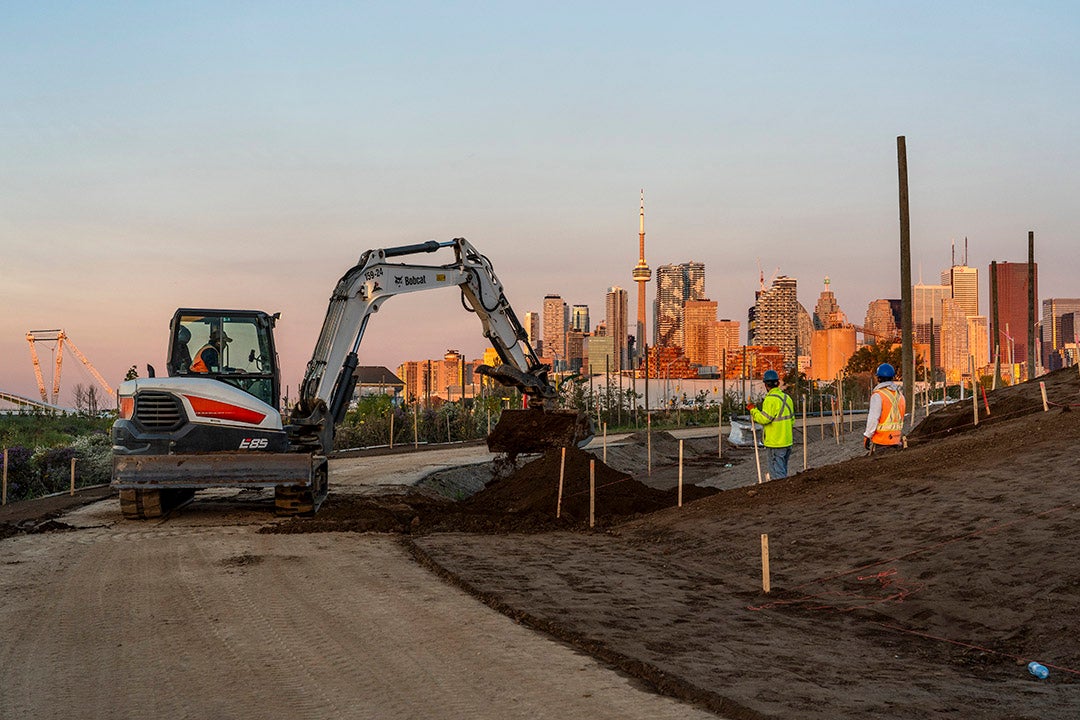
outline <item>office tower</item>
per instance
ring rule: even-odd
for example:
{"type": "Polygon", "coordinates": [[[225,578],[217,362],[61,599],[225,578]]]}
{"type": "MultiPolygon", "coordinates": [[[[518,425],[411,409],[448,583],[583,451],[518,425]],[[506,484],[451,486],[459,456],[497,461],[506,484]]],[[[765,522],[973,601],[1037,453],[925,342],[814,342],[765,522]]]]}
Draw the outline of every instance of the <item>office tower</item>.
{"type": "Polygon", "coordinates": [[[584,354],[584,343],[585,333],[571,328],[566,334],[566,369],[572,372],[582,369],[584,354]]]}
{"type": "Polygon", "coordinates": [[[608,288],[605,298],[605,318],[606,334],[613,338],[616,361],[612,367],[613,370],[621,370],[631,367],[628,343],[628,295],[627,291],[617,286],[608,288]]]}
{"type": "Polygon", "coordinates": [[[575,304],[570,308],[570,328],[586,334],[590,332],[589,310],[587,305],[575,304]]]}
{"type": "Polygon", "coordinates": [[[439,376],[439,382],[438,389],[446,388],[446,396],[449,400],[453,394],[462,392],[463,386],[471,384],[470,369],[463,354],[453,349],[448,349],[444,355],[439,376]]]}
{"type": "Polygon", "coordinates": [[[685,328],[684,326],[685,354],[690,363],[703,366],[716,366],[720,364],[716,353],[717,347],[717,302],[706,299],[686,301],[684,308],[685,328]]]}
{"type": "Polygon", "coordinates": [[[990,365],[991,359],[989,348],[989,326],[988,319],[985,315],[968,316],[968,352],[973,358],[978,372],[990,365]]]}
{"type": "MultiPolygon", "coordinates": [[[[941,284],[950,287],[950,295],[959,315],[953,318],[954,322],[948,323],[948,317],[943,317],[943,328],[940,336],[941,348],[939,367],[943,369],[949,381],[958,380],[959,375],[969,373],[969,355],[984,354],[974,352],[976,339],[969,333],[978,326],[966,322],[967,318],[978,316],[979,308],[978,270],[964,264],[958,265],[954,263],[951,267],[941,272],[941,284]],[[951,338],[946,335],[952,332],[964,333],[965,339],[951,338]],[[966,349],[962,358],[958,353],[961,347],[966,349]],[[958,322],[959,316],[963,316],[965,323],[958,322]]],[[[977,363],[977,367],[983,367],[977,363]]]]}
{"type": "Polygon", "coordinates": [[[529,311],[525,313],[523,326],[527,336],[529,343],[537,355],[541,355],[543,351],[540,332],[541,326],[541,317],[539,313],[529,311]]]}
{"type": "Polygon", "coordinates": [[[810,359],[810,351],[814,330],[812,316],[801,303],[797,303],[797,339],[798,361],[808,366],[810,359]]]}
{"type": "Polygon", "coordinates": [[[1075,333],[1077,329],[1073,325],[1073,315],[1080,312],[1080,298],[1050,298],[1042,301],[1041,331],[1042,365],[1051,371],[1066,366],[1064,351],[1067,345],[1075,344],[1077,340],[1075,333]]]}
{"type": "Polygon", "coordinates": [[[842,312],[834,294],[831,290],[831,282],[828,276],[824,278],[824,289],[820,295],[813,314],[813,324],[814,330],[822,330],[834,327],[840,327],[847,323],[846,317],[842,312]]]}
{"type": "Polygon", "coordinates": [[[782,275],[774,279],[770,288],[758,291],[752,315],[754,326],[750,344],[760,346],[776,346],[783,357],[784,369],[791,369],[796,367],[797,360],[795,351],[800,335],[805,335],[802,348],[808,348],[810,344],[813,322],[797,300],[797,279],[782,275]]]}
{"type": "Polygon", "coordinates": [[[704,299],[704,264],[692,261],[676,265],[663,265],[658,267],[656,276],[657,294],[654,313],[654,344],[661,347],[670,347],[683,348],[685,344],[683,311],[686,301],[704,299]]]}
{"type": "Polygon", "coordinates": [[[929,344],[931,340],[930,329],[932,319],[934,328],[934,343],[939,342],[940,338],[939,334],[942,318],[942,299],[951,299],[951,287],[943,285],[928,285],[920,283],[913,286],[913,307],[912,311],[914,343],[919,344],[929,344]]]}
{"type": "MultiPolygon", "coordinates": [[[[989,315],[990,329],[991,357],[995,343],[1000,349],[1000,357],[1003,363],[1027,364],[1028,326],[1028,263],[997,262],[990,265],[992,275],[996,266],[996,278],[998,293],[998,327],[994,326],[993,308],[991,306],[989,315]]],[[[1037,263],[1034,270],[1036,304],[1038,300],[1038,271],[1037,263]]]]}
{"type": "Polygon", "coordinates": [[[584,338],[585,350],[585,363],[582,371],[592,374],[604,373],[606,368],[613,371],[617,363],[617,357],[615,347],[614,336],[606,335],[594,335],[584,338]]]}
{"type": "Polygon", "coordinates": [[[651,272],[645,259],[644,197],[642,188],[641,195],[639,237],[639,261],[632,271],[632,277],[637,286],[637,313],[636,326],[634,331],[635,341],[635,356],[632,366],[636,367],[640,364],[639,359],[644,351],[646,323],[646,284],[651,278],[651,272]]]}
{"type": "Polygon", "coordinates": [[[978,269],[962,265],[955,265],[941,272],[941,284],[951,287],[951,296],[965,316],[979,315],[979,300],[978,269]]]}
{"type": "Polygon", "coordinates": [[[416,361],[406,361],[397,367],[396,371],[396,375],[405,382],[405,387],[403,395],[406,402],[412,403],[422,396],[421,389],[421,376],[420,363],[416,361]]]}
{"type": "MultiPolygon", "coordinates": [[[[950,297],[941,298],[940,332],[936,332],[936,364],[944,373],[947,382],[959,382],[963,376],[968,374],[970,366],[969,349],[970,325],[967,314],[956,300],[950,297]]],[[[926,363],[930,362],[930,358],[923,358],[926,363]]]]}
{"type": "Polygon", "coordinates": [[[722,359],[723,351],[727,350],[729,354],[741,345],[740,336],[740,322],[727,319],[722,319],[717,321],[716,326],[717,357],[722,359]]]}
{"type": "Polygon", "coordinates": [[[885,299],[877,299],[869,303],[864,322],[864,339],[867,343],[880,342],[890,342],[899,341],[900,331],[892,306],[893,300],[885,299]]]}
{"type": "Polygon", "coordinates": [[[563,370],[566,366],[566,334],[569,324],[568,307],[559,294],[550,294],[545,296],[543,303],[543,338],[545,349],[545,356],[552,357],[554,361],[553,370],[563,370]]]}

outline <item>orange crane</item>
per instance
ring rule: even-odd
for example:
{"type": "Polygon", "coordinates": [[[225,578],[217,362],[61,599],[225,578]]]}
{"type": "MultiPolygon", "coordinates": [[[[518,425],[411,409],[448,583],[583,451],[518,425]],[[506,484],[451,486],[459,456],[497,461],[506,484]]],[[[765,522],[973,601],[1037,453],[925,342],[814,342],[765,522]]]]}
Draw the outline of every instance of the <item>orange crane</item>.
{"type": "Polygon", "coordinates": [[[86,367],[110,397],[114,395],[114,391],[85,355],[75,345],[62,329],[30,331],[26,334],[35,374],[41,396],[43,402],[56,404],[59,397],[63,355],[65,344],[71,351],[86,367]],[[52,395],[51,402],[47,393],[35,345],[36,341],[51,342],[56,342],[52,395]]]}

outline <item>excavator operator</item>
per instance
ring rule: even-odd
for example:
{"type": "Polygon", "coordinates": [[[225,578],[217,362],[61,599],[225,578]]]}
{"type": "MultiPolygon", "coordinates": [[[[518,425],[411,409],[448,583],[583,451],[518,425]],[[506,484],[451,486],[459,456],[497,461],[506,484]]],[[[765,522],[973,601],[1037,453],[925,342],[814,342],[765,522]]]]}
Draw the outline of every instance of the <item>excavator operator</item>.
{"type": "Polygon", "coordinates": [[[231,338],[223,331],[215,327],[210,330],[208,342],[195,355],[191,364],[191,372],[206,373],[219,369],[221,353],[227,343],[231,342],[231,338]]]}

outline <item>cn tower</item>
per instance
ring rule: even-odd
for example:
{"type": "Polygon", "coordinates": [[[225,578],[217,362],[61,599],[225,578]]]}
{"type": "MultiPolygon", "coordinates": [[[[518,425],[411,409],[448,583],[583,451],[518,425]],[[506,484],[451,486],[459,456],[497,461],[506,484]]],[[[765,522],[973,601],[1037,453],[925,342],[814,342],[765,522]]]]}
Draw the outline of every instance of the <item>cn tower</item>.
{"type": "Polygon", "coordinates": [[[645,349],[646,308],[646,294],[645,285],[651,278],[651,271],[645,260],[644,194],[644,193],[642,188],[641,193],[639,234],[639,261],[632,271],[632,276],[638,287],[637,304],[636,351],[638,358],[643,356],[645,349]]]}

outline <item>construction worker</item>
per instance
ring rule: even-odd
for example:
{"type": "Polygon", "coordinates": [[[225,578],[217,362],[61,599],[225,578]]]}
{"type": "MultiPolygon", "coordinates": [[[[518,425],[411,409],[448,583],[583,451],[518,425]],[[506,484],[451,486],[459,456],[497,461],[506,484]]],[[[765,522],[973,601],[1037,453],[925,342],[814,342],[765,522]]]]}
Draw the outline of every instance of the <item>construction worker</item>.
{"type": "Polygon", "coordinates": [[[767,391],[759,411],[753,402],[747,404],[752,420],[763,426],[764,442],[770,479],[786,478],[788,462],[793,444],[793,430],[794,408],[793,399],[779,388],[780,380],[778,373],[774,370],[767,370],[762,377],[767,391]]]}
{"type": "Polygon", "coordinates": [[[890,363],[883,363],[874,371],[878,382],[871,396],[866,427],[864,434],[864,447],[872,454],[877,451],[893,451],[902,449],[903,444],[902,430],[906,407],[905,399],[899,385],[894,382],[896,371],[890,363]]]}
{"type": "Polygon", "coordinates": [[[191,364],[190,372],[206,373],[219,370],[220,355],[225,343],[231,342],[231,338],[221,330],[215,327],[210,330],[208,342],[195,355],[191,364]]]}

